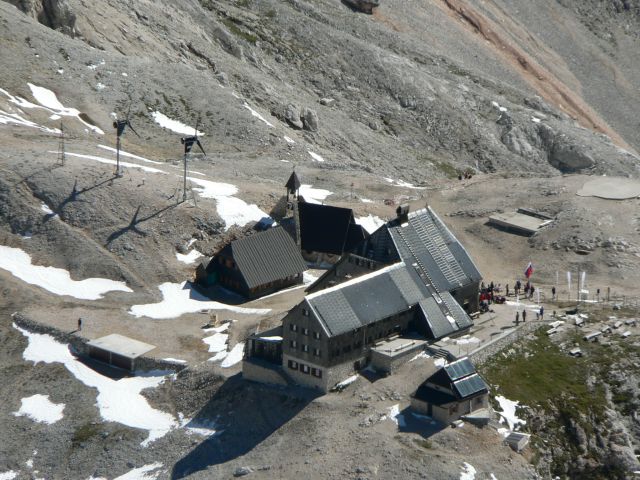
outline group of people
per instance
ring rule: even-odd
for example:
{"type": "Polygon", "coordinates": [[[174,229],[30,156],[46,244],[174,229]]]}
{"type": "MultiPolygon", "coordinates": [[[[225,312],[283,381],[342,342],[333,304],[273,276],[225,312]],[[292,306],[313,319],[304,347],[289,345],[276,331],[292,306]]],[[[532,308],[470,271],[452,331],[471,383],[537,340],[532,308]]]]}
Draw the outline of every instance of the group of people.
{"type": "MultiPolygon", "coordinates": [[[[524,298],[532,299],[536,289],[528,279],[526,283],[523,288],[520,280],[516,280],[514,288],[516,296],[519,296],[521,289],[524,294],[524,298]]],[[[508,284],[506,285],[507,294],[508,296],[509,289],[508,284]]],[[[555,286],[553,290],[555,293],[555,286]]]]}
{"type": "Polygon", "coordinates": [[[506,302],[506,298],[500,294],[501,292],[501,287],[499,283],[496,287],[493,281],[487,286],[482,281],[479,296],[479,304],[480,312],[489,312],[489,305],[493,303],[502,304],[506,302]]]}

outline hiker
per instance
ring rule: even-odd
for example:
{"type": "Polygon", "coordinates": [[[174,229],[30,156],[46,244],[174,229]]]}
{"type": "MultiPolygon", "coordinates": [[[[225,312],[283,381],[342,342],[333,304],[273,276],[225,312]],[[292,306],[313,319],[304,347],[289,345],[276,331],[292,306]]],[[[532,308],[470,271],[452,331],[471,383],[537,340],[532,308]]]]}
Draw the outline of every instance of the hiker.
{"type": "Polygon", "coordinates": [[[515,320],[516,326],[519,325],[519,313],[520,312],[516,311],[516,318],[515,320]]]}
{"type": "Polygon", "coordinates": [[[531,285],[530,290],[530,299],[533,299],[533,297],[535,289],[533,285],[531,285]]]}
{"type": "Polygon", "coordinates": [[[525,284],[524,291],[525,297],[526,299],[529,295],[529,292],[530,288],[528,283],[526,286],[525,284]]]}
{"type": "Polygon", "coordinates": [[[555,300],[556,296],[556,290],[555,286],[553,286],[551,292],[552,290],[552,300],[555,300]]]}
{"type": "Polygon", "coordinates": [[[523,323],[526,322],[526,310],[523,309],[522,315],[522,319],[523,323]]]}
{"type": "Polygon", "coordinates": [[[539,312],[539,316],[541,321],[543,320],[544,311],[544,307],[542,306],[541,305],[539,312]]]}
{"type": "Polygon", "coordinates": [[[81,331],[82,325],[82,319],[80,316],[78,319],[77,326],[77,330],[80,331],[81,331]]]}
{"type": "Polygon", "coordinates": [[[505,289],[506,293],[505,296],[508,297],[509,295],[509,286],[510,285],[506,284],[505,289]]]}

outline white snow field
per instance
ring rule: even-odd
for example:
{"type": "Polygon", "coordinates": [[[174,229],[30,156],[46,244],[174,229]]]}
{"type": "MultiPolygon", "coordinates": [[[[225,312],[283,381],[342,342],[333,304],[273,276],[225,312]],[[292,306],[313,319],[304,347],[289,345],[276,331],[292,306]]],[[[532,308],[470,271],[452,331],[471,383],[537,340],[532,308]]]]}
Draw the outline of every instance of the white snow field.
{"type": "MultiPolygon", "coordinates": [[[[155,122],[162,127],[177,133],[185,135],[192,135],[196,134],[195,128],[194,126],[190,126],[176,120],[171,119],[165,115],[158,111],[153,111],[151,115],[155,122]]],[[[206,133],[197,130],[197,135],[202,136],[206,133]]]]}
{"type": "Polygon", "coordinates": [[[55,404],[50,401],[48,395],[36,394],[32,396],[21,399],[21,408],[12,414],[16,416],[25,416],[37,422],[42,423],[51,424],[55,423],[63,418],[63,411],[65,407],[65,404],[55,404]]]}
{"type": "Polygon", "coordinates": [[[460,480],[474,480],[477,472],[475,468],[470,464],[466,462],[464,462],[462,468],[462,470],[460,474],[460,480]]]}
{"type": "Polygon", "coordinates": [[[28,345],[23,353],[23,357],[26,361],[63,364],[69,372],[85,385],[96,388],[98,392],[96,403],[104,420],[120,423],[132,427],[149,431],[147,439],[142,442],[141,446],[146,446],[151,442],[162,437],[170,430],[177,427],[178,423],[172,415],[155,409],[151,407],[145,397],[140,394],[143,389],[156,387],[165,380],[167,372],[150,372],[142,376],[129,377],[115,380],[100,374],[76,359],[71,353],[66,345],[58,342],[51,335],[31,333],[13,324],[15,328],[28,338],[28,345]]]}
{"type": "Polygon", "coordinates": [[[265,314],[270,312],[270,309],[266,309],[246,308],[233,306],[210,300],[192,288],[191,284],[187,281],[180,283],[175,283],[165,282],[158,287],[162,293],[163,299],[161,302],[141,305],[134,305],[130,308],[129,313],[137,317],[145,316],[156,319],[165,319],[176,318],[186,313],[193,313],[203,310],[211,309],[232,311],[237,313],[250,314],[265,314]]]}
{"type": "Polygon", "coordinates": [[[69,271],[60,268],[32,265],[30,255],[20,249],[0,245],[0,268],[8,271],[14,276],[27,283],[35,285],[57,295],[67,295],[84,300],[96,300],[102,298],[105,293],[113,291],[133,292],[124,282],[101,278],[90,278],[78,281],[71,279],[69,271]]]}
{"type": "Polygon", "coordinates": [[[0,472],[0,480],[13,480],[18,477],[18,472],[16,472],[12,470],[8,471],[2,472],[0,472]]]}
{"type": "Polygon", "coordinates": [[[309,155],[312,157],[312,161],[317,162],[325,162],[325,160],[323,157],[316,153],[311,151],[308,151],[309,155]]]}

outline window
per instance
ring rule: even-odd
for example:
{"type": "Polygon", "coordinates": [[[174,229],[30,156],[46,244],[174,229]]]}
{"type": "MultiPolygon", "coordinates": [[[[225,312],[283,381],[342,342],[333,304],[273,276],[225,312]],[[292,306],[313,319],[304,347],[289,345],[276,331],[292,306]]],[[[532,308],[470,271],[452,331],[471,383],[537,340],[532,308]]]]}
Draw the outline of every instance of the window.
{"type": "Polygon", "coordinates": [[[289,368],[294,370],[298,370],[298,364],[296,361],[290,360],[288,362],[288,366],[289,368]]]}
{"type": "Polygon", "coordinates": [[[318,348],[314,348],[313,351],[313,355],[317,357],[321,357],[321,350],[318,348]]]}
{"type": "Polygon", "coordinates": [[[322,378],[322,371],[321,369],[313,368],[311,370],[311,374],[316,377],[318,378],[322,378]]]}
{"type": "Polygon", "coordinates": [[[291,340],[290,342],[290,346],[292,349],[296,349],[297,348],[297,344],[296,340],[291,340]]]}
{"type": "Polygon", "coordinates": [[[294,332],[298,331],[297,330],[297,325],[292,323],[291,325],[290,323],[290,330],[294,332]]]}
{"type": "Polygon", "coordinates": [[[306,344],[302,344],[302,351],[304,352],[308,352],[309,350],[309,346],[306,344]]]}
{"type": "Polygon", "coordinates": [[[308,318],[309,314],[309,311],[305,308],[302,309],[302,314],[303,316],[307,316],[308,318]]]}
{"type": "Polygon", "coordinates": [[[318,332],[314,331],[313,334],[313,338],[316,339],[320,339],[321,337],[320,332],[318,332]]]}
{"type": "Polygon", "coordinates": [[[309,374],[310,372],[310,368],[309,366],[304,364],[300,364],[300,371],[305,374],[309,374]]]}
{"type": "Polygon", "coordinates": [[[303,328],[302,331],[303,335],[304,335],[308,336],[309,334],[309,329],[307,328],[303,328]]]}

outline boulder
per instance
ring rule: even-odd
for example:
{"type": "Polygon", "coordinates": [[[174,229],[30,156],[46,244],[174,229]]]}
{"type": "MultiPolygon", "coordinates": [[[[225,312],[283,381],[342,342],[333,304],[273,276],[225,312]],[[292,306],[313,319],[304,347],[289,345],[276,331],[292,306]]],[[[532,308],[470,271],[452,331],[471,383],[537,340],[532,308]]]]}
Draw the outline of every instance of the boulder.
{"type": "Polygon", "coordinates": [[[345,4],[351,8],[355,11],[357,11],[369,14],[373,14],[373,9],[379,6],[379,0],[342,0],[344,4],[345,4]]]}
{"type": "Polygon", "coordinates": [[[318,118],[317,113],[313,110],[307,107],[305,107],[302,113],[302,118],[304,129],[310,131],[314,132],[318,131],[318,118]]]}
{"type": "Polygon", "coordinates": [[[582,146],[575,144],[568,139],[566,135],[561,135],[556,137],[552,150],[550,151],[549,160],[550,164],[563,172],[575,172],[591,168],[595,165],[595,161],[591,156],[582,146]]]}
{"type": "Polygon", "coordinates": [[[298,107],[292,104],[288,104],[286,107],[284,116],[286,121],[293,127],[301,130],[305,126],[301,120],[301,116],[300,111],[298,107]]]}

